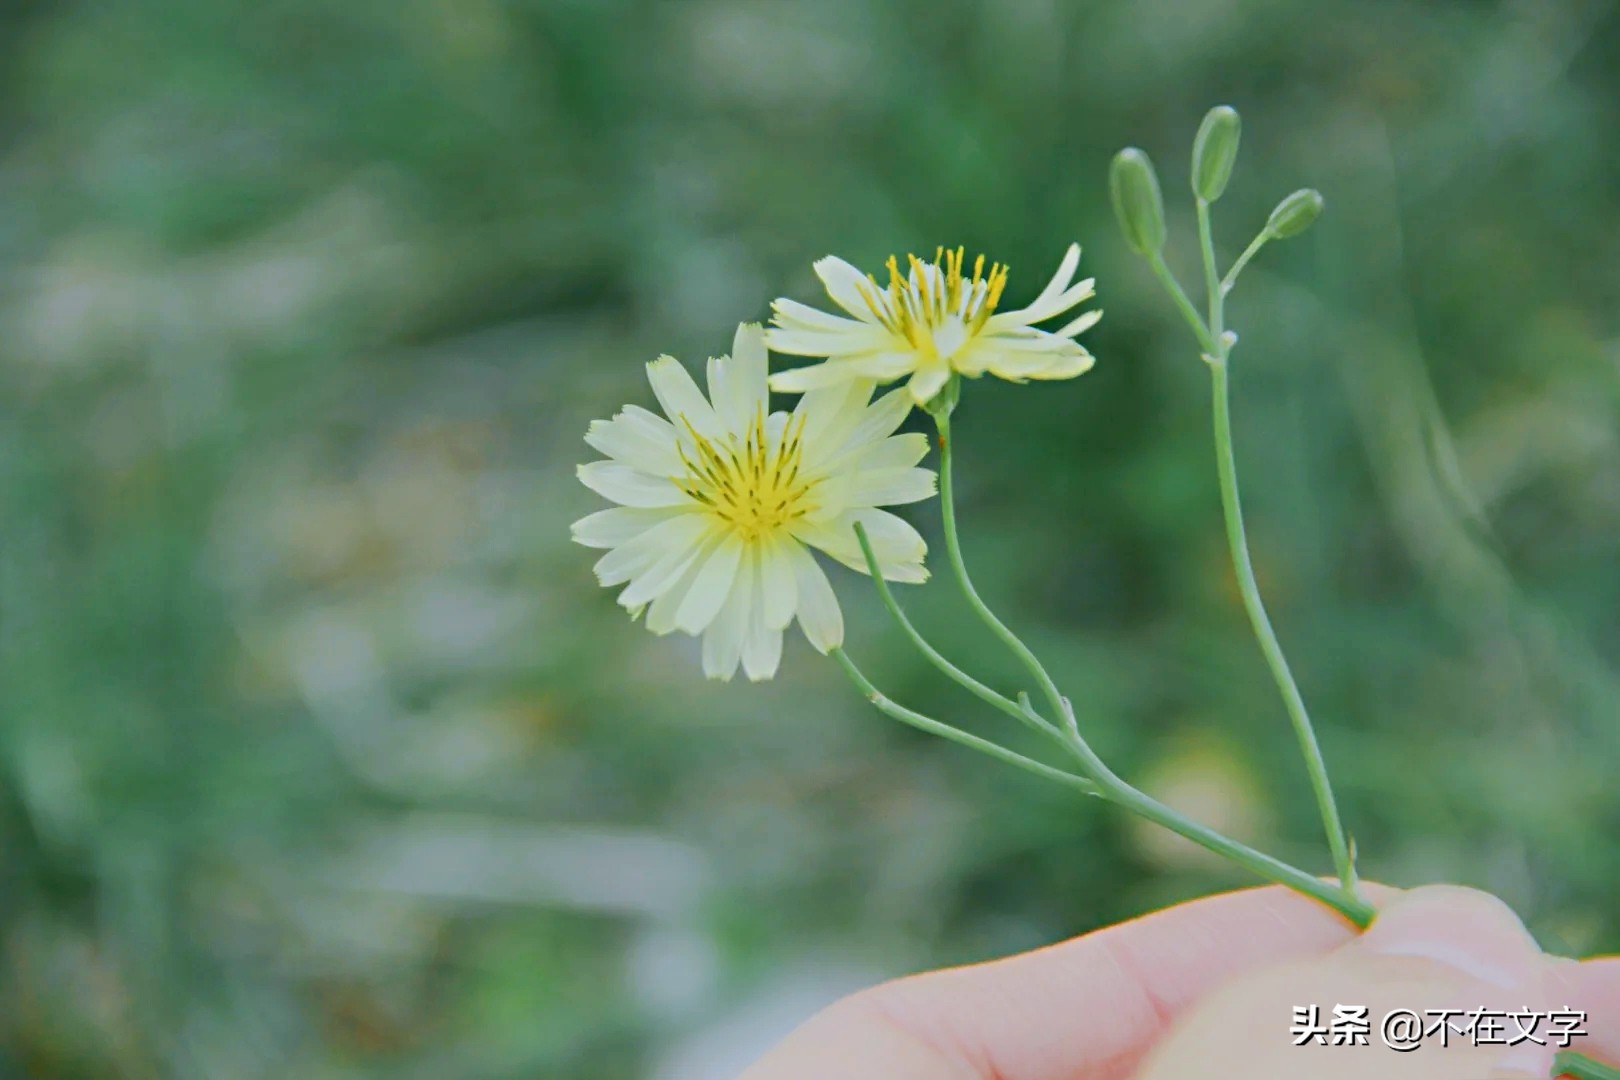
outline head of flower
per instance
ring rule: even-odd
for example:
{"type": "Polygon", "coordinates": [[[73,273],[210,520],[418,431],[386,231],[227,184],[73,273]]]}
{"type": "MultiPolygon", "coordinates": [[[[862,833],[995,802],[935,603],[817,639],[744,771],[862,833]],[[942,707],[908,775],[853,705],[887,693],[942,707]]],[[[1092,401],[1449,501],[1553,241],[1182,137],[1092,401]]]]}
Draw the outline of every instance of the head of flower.
{"type": "Polygon", "coordinates": [[[970,378],[989,373],[1015,382],[1072,378],[1090,369],[1095,358],[1073,338],[1099,321],[1101,311],[1087,311],[1054,332],[1033,326],[1067,312],[1095,294],[1093,278],[1072,283],[1081,253],[1077,244],[1070,246],[1052,280],[1030,306],[1012,311],[998,311],[1008,279],[1008,268],[976,256],[969,273],[963,248],[937,251],[931,263],[910,255],[904,267],[892,256],[887,263],[887,285],[833,255],[819,260],[814,267],[832,300],[850,317],[829,313],[783,298],[773,303],[774,325],[766,337],[769,347],[782,354],[825,358],[825,363],[777,373],[770,378],[773,390],[802,392],[853,379],[887,382],[909,376],[907,389],[913,402],[924,405],[945,386],[953,372],[970,378]]]}
{"type": "Polygon", "coordinates": [[[751,679],[770,678],[778,668],[784,631],[796,617],[811,645],[824,652],[842,643],[842,615],[827,578],[808,549],[815,548],[860,571],[867,569],[854,526],[863,525],[886,579],[905,582],[925,581],[925,541],[908,523],[878,507],[919,501],[935,493],[935,474],[916,466],[929,449],[925,434],[894,434],[911,407],[899,391],[871,402],[871,380],[848,380],[804,394],[792,412],[769,412],[765,334],[757,324],[737,330],[731,356],[709,360],[707,398],[677,360],[665,355],[648,366],[648,377],[664,416],[630,405],[612,419],[592,423],[585,440],[607,458],[578,468],[581,482],[618,505],[575,522],[572,536],[583,545],[608,549],[594,568],[603,586],[624,585],[618,601],[660,635],[676,629],[702,637],[703,668],[710,678],[730,679],[740,664],[751,679]]]}

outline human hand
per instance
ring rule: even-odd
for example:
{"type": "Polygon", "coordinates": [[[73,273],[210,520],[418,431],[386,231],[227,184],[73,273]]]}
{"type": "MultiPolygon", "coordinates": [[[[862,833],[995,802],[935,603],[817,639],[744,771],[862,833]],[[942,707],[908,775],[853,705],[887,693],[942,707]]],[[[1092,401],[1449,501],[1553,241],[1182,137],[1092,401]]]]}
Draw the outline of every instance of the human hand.
{"type": "Polygon", "coordinates": [[[1577,963],[1544,955],[1505,904],[1483,893],[1436,885],[1408,892],[1369,888],[1382,913],[1364,935],[1314,902],[1281,888],[1250,889],[1181,905],[1065,943],[1009,959],[898,980],[846,998],[807,1022],[743,1075],[742,1080],[1168,1080],[1207,1078],[1347,1080],[1484,1080],[1489,1077],[1549,1077],[1555,1048],[1528,1043],[1480,1047],[1454,1035],[1445,1051],[1432,1039],[1413,1052],[1400,1054],[1381,1045],[1378,1021],[1392,1009],[1583,1010],[1587,1033],[1572,1048],[1604,1061],[1620,1060],[1620,957],[1577,963]],[[1294,1046],[1293,1006],[1319,1004],[1327,1021],[1336,1004],[1367,1005],[1373,1024],[1368,1046],[1294,1046]]]}

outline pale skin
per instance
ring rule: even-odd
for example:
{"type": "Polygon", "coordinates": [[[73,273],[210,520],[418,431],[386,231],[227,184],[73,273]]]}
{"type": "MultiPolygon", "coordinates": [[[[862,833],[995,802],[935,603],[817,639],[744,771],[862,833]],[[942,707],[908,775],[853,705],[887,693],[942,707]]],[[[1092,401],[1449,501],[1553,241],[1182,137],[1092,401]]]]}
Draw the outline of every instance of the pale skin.
{"type": "Polygon", "coordinates": [[[1442,1050],[1433,1038],[1411,1053],[1398,1053],[1381,1045],[1378,1021],[1392,1009],[1584,1010],[1589,1018],[1571,1048],[1603,1061],[1620,1062],[1620,957],[1574,962],[1544,955],[1509,908],[1488,894],[1446,885],[1403,892],[1367,886],[1381,914],[1365,934],[1310,900],[1275,886],[1222,895],[1167,909],[1048,948],[998,961],[900,979],[843,999],[807,1022],[747,1071],[741,1080],[1186,1080],[1297,1080],[1467,1080],[1549,1076],[1555,1048],[1525,1043],[1476,1047],[1464,1036],[1442,1050]],[[1325,1025],[1337,1004],[1368,1005],[1373,1025],[1369,1046],[1295,1045],[1293,1006],[1320,1005],[1325,1025]]]}

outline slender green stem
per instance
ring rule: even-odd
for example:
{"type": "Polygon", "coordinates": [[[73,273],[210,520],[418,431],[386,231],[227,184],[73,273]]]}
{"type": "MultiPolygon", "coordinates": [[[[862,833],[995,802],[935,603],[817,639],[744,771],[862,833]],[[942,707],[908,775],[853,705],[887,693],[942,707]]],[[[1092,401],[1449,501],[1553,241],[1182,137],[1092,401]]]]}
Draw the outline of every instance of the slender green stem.
{"type": "Polygon", "coordinates": [[[1213,355],[1218,347],[1204,321],[1165,262],[1161,254],[1154,252],[1148,256],[1150,266],[1207,353],[1213,355]]]}
{"type": "Polygon", "coordinates": [[[916,629],[896,601],[882,573],[864,526],[857,522],[854,528],[870,573],[885,607],[907,636],[924,656],[950,678],[990,705],[1065,745],[1063,733],[1049,721],[1032,710],[1026,710],[957,667],[936,650],[916,629]]]}
{"type": "Polygon", "coordinates": [[[1062,719],[1071,739],[1079,739],[1079,733],[1070,707],[1037,657],[990,609],[980,597],[970,578],[961,553],[956,522],[952,473],[953,440],[948,412],[935,413],[941,449],[940,488],[943,524],[948,557],[961,590],[977,615],[1025,666],[1045,696],[1054,714],[1062,719]]]}
{"type": "Polygon", "coordinates": [[[848,676],[874,706],[887,715],[920,730],[955,742],[1027,771],[1094,795],[1099,793],[1097,786],[1090,780],[1047,765],[1003,747],[998,744],[899,705],[878,691],[840,647],[834,647],[829,653],[843,668],[848,676]]]}
{"type": "Polygon", "coordinates": [[[1572,1051],[1564,1051],[1557,1055],[1552,1073],[1554,1077],[1568,1077],[1574,1080],[1620,1080],[1620,1069],[1602,1064],[1583,1054],[1572,1051]]]}
{"type": "Polygon", "coordinates": [[[1224,294],[1221,290],[1214,252],[1209,201],[1199,196],[1196,200],[1196,211],[1201,253],[1206,284],[1208,308],[1208,330],[1217,348],[1210,355],[1224,357],[1228,345],[1222,340],[1224,329],[1223,320],[1224,316],[1223,305],[1224,294]]]}
{"type": "Polygon", "coordinates": [[[1264,246],[1272,238],[1264,230],[1255,237],[1230,268],[1225,276],[1221,281],[1220,290],[1223,297],[1232,290],[1240,274],[1250,261],[1264,246]]]}
{"type": "Polygon", "coordinates": [[[1320,747],[1302,697],[1266,611],[1253,570],[1242,513],[1233,448],[1228,381],[1229,342],[1224,327],[1225,288],[1217,272],[1208,202],[1197,199],[1197,221],[1208,296],[1208,329],[1217,347],[1206,356],[1212,375],[1214,439],[1225,529],[1243,603],[1254,633],[1280,693],[1300,745],[1334,861],[1345,891],[1356,892],[1354,861],[1344,831],[1320,747]]]}
{"type": "Polygon", "coordinates": [[[1334,909],[1361,929],[1371,924],[1377,910],[1365,899],[1351,889],[1338,887],[1275,858],[1231,839],[1175,811],[1109,773],[1107,778],[1098,778],[1103,794],[1112,801],[1226,858],[1263,878],[1309,896],[1334,909]]]}
{"type": "Polygon", "coordinates": [[[1345,889],[1355,889],[1355,870],[1319,744],[1301,694],[1270,621],[1258,589],[1247,544],[1239,497],[1232,441],[1227,366],[1224,358],[1210,365],[1213,379],[1215,441],[1225,527],[1242,599],[1252,627],[1283,700],[1303,754],[1336,867],[1345,889]]]}
{"type": "Polygon", "coordinates": [[[941,441],[940,489],[947,553],[961,589],[976,613],[1025,665],[1064,721],[1067,745],[1084,772],[1106,798],[1222,856],[1264,878],[1310,896],[1336,910],[1358,926],[1366,927],[1375,915],[1375,909],[1352,890],[1338,888],[1288,864],[1215,832],[1139,791],[1108,768],[1080,734],[1072,709],[1040,661],[992,612],[974,588],[961,553],[956,523],[952,474],[952,438],[948,413],[935,413],[941,441]]]}

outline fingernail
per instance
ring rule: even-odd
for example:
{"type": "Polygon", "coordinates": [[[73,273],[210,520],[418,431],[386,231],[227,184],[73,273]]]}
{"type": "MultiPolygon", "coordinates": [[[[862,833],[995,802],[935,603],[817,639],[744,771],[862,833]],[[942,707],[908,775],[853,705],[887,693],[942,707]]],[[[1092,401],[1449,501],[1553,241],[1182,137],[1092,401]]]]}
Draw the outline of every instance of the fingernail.
{"type": "Polygon", "coordinates": [[[1379,955],[1409,957],[1432,961],[1498,988],[1516,991],[1534,978],[1540,951],[1517,917],[1499,900],[1481,892],[1446,885],[1415,890],[1389,905],[1357,942],[1357,947],[1379,955]]]}

